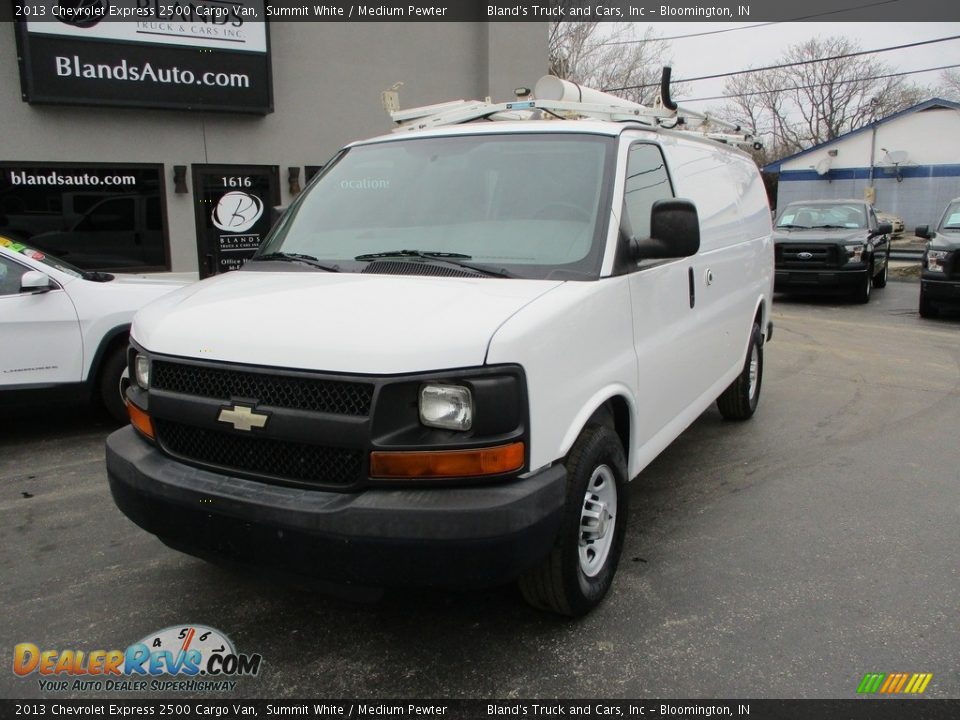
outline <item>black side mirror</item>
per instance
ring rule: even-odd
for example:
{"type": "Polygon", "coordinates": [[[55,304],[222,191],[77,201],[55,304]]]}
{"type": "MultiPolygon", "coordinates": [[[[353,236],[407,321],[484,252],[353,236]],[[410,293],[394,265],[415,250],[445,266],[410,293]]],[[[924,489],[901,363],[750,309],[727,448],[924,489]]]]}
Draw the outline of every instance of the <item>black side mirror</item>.
{"type": "Polygon", "coordinates": [[[645,239],[630,238],[630,255],[632,260],[653,259],[672,259],[693,256],[700,250],[700,232],[698,214],[695,206],[691,201],[682,199],[656,200],[651,209],[650,237],[645,239]]]}
{"type": "Polygon", "coordinates": [[[932,239],[932,235],[927,224],[922,226],[917,226],[915,230],[915,234],[916,236],[927,240],[932,239]]]}
{"type": "Polygon", "coordinates": [[[871,232],[870,235],[872,237],[877,237],[883,235],[888,235],[892,233],[892,224],[888,222],[884,222],[882,223],[878,223],[877,229],[871,232]]]}

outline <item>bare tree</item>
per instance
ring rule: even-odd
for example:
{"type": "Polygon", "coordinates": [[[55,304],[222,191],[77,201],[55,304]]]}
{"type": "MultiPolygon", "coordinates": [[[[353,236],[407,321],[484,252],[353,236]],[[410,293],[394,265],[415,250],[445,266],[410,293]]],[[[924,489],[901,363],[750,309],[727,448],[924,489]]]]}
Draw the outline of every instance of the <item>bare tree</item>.
{"type": "Polygon", "coordinates": [[[940,76],[940,84],[937,89],[935,94],[942,98],[956,101],[960,101],[960,70],[956,69],[947,69],[942,72],[940,76]]]}
{"type": "Polygon", "coordinates": [[[725,84],[725,94],[733,96],[722,112],[725,117],[751,121],[768,146],[768,155],[778,157],[828,141],[916,103],[928,96],[930,90],[910,83],[902,77],[878,77],[892,73],[890,67],[871,56],[843,57],[827,60],[857,52],[861,47],[848,38],[835,36],[810,40],[788,47],[775,64],[789,66],[734,76],[725,84]]]}
{"type": "MultiPolygon", "coordinates": [[[[631,24],[565,20],[550,23],[548,44],[551,74],[597,89],[610,90],[615,94],[631,101],[651,105],[659,93],[659,83],[662,65],[668,64],[669,43],[659,38],[651,27],[647,27],[642,36],[637,37],[631,24]]],[[[590,5],[577,0],[565,0],[559,4],[568,9],[575,6],[590,5]]],[[[678,94],[683,88],[674,88],[678,94]]]]}

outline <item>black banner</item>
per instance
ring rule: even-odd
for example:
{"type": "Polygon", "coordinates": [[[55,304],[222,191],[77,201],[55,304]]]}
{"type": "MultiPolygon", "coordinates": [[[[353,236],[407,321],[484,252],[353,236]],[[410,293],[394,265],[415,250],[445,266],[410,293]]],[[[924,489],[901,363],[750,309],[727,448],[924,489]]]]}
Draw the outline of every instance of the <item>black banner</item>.
{"type": "MultiPolygon", "coordinates": [[[[38,103],[202,110],[265,114],[273,111],[268,25],[265,21],[252,21],[240,11],[247,9],[255,15],[264,13],[261,1],[202,0],[188,5],[161,5],[150,0],[70,0],[75,10],[146,10],[171,14],[160,21],[154,13],[142,19],[111,22],[110,18],[65,16],[58,10],[67,0],[39,0],[27,18],[16,23],[23,100],[38,103]],[[188,8],[192,14],[177,12],[176,8],[188,8]]],[[[15,10],[25,10],[27,4],[15,4],[15,10]]]]}
{"type": "MultiPolygon", "coordinates": [[[[756,22],[775,21],[884,22],[953,21],[956,17],[955,0],[808,0],[801,4],[772,0],[755,0],[707,2],[692,0],[673,0],[669,2],[646,2],[642,0],[442,0],[383,0],[368,2],[345,0],[320,0],[313,2],[298,0],[269,0],[265,5],[247,9],[244,18],[249,21],[367,22],[372,21],[410,22],[497,22],[579,20],[610,22],[756,22]]],[[[195,0],[191,3],[171,0],[171,4],[158,0],[137,0],[133,13],[110,7],[130,0],[58,0],[40,17],[29,12],[36,4],[21,0],[16,0],[13,9],[0,3],[0,20],[94,20],[100,23],[171,20],[171,7],[174,20],[180,18],[190,5],[218,2],[228,6],[231,0],[195,0]],[[78,13],[77,5],[92,9],[78,13]],[[53,17],[54,4],[58,9],[53,17]]]]}
{"type": "Polygon", "coordinates": [[[348,718],[352,720],[387,718],[394,720],[424,720],[428,718],[447,720],[488,720],[492,718],[524,718],[528,720],[551,720],[584,717],[592,720],[632,718],[636,720],[651,718],[747,718],[753,720],[934,720],[959,717],[960,700],[749,700],[419,700],[268,700],[167,698],[144,700],[99,700],[51,699],[18,701],[0,700],[0,719],[34,717],[204,717],[236,719],[246,717],[292,717],[310,719],[348,718]]]}

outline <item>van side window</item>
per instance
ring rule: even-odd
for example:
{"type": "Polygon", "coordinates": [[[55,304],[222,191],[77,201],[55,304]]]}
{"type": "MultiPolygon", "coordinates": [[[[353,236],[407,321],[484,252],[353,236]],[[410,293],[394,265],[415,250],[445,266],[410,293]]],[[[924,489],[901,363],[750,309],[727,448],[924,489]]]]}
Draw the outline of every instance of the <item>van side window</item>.
{"type": "Polygon", "coordinates": [[[623,213],[629,222],[634,237],[641,239],[649,237],[651,208],[655,201],[673,197],[673,192],[662,154],[658,146],[646,143],[634,143],[629,150],[624,195],[624,204],[623,213]]]}

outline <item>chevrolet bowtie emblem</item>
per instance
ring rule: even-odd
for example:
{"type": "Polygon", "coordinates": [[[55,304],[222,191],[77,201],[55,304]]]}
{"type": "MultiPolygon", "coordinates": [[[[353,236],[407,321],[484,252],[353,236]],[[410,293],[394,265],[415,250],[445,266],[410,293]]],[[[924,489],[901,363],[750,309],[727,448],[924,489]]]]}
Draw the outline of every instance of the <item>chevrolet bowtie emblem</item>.
{"type": "Polygon", "coordinates": [[[250,431],[255,427],[264,428],[270,415],[255,413],[252,408],[246,406],[236,405],[229,408],[222,408],[218,416],[218,421],[232,424],[235,430],[250,431]]]}

